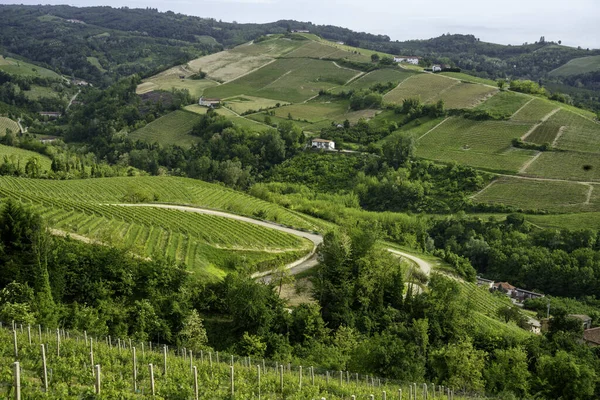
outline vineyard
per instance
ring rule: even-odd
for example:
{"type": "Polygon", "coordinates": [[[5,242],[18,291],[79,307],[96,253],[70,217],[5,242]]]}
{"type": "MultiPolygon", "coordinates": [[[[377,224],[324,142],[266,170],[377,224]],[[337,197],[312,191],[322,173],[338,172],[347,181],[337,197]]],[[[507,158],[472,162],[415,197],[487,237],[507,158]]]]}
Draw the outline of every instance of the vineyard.
{"type": "Polygon", "coordinates": [[[524,122],[535,123],[541,120],[545,116],[557,108],[554,104],[544,100],[536,98],[531,101],[525,106],[513,115],[512,120],[518,122],[524,122]]]}
{"type": "Polygon", "coordinates": [[[195,124],[200,120],[199,116],[194,113],[178,110],[166,115],[129,134],[129,138],[133,140],[141,140],[150,143],[157,142],[164,146],[175,144],[184,147],[189,147],[198,142],[198,138],[189,134],[195,124]]]}
{"type": "Polygon", "coordinates": [[[447,90],[432,98],[429,102],[436,102],[440,100],[444,101],[445,108],[451,109],[470,108],[497,92],[497,89],[482,85],[470,83],[462,83],[452,86],[447,90]]]}
{"type": "Polygon", "coordinates": [[[423,102],[428,102],[432,99],[436,98],[442,91],[447,90],[451,87],[460,83],[458,81],[441,76],[423,73],[415,75],[405,80],[397,87],[384,96],[384,100],[387,102],[400,104],[404,99],[411,98],[419,98],[423,102]]]}
{"type": "Polygon", "coordinates": [[[314,58],[337,59],[347,59],[352,61],[365,62],[371,62],[370,57],[361,54],[357,54],[347,51],[315,41],[308,41],[307,43],[285,55],[286,58],[314,58]]]}
{"type": "Polygon", "coordinates": [[[452,118],[420,139],[417,148],[417,156],[425,158],[445,162],[453,161],[475,167],[498,171],[515,172],[534,155],[531,151],[511,148],[511,140],[516,137],[520,137],[530,128],[526,125],[500,121],[487,121],[479,122],[458,118],[452,118]]]}
{"type": "Polygon", "coordinates": [[[560,149],[585,152],[600,152],[600,124],[596,123],[576,114],[565,110],[562,110],[552,116],[548,121],[560,126],[564,126],[564,132],[557,141],[557,145],[560,149]]]}
{"type": "Polygon", "coordinates": [[[42,171],[39,172],[49,171],[51,168],[51,161],[48,157],[35,152],[14,147],[2,145],[0,145],[0,164],[4,162],[6,159],[20,165],[20,167],[24,168],[26,163],[32,158],[37,158],[42,171]]]}
{"type": "Polygon", "coordinates": [[[20,132],[19,125],[14,121],[8,118],[0,116],[0,136],[4,136],[7,132],[7,130],[10,130],[15,135],[20,132]]]}
{"type": "Polygon", "coordinates": [[[477,109],[485,110],[502,115],[512,115],[530,100],[527,96],[518,93],[502,91],[493,96],[483,103],[478,106],[477,109]]]}
{"type": "Polygon", "coordinates": [[[4,329],[0,329],[0,392],[4,398],[43,399],[140,399],[150,397],[156,399],[298,399],[323,398],[331,400],[356,398],[361,399],[401,399],[421,400],[434,398],[465,399],[451,389],[429,383],[401,383],[346,371],[328,371],[310,366],[299,366],[214,352],[209,349],[194,351],[184,348],[172,348],[149,342],[141,342],[108,337],[97,338],[84,332],[67,332],[63,329],[46,329],[39,326],[4,324],[4,329]]]}
{"type": "Polygon", "coordinates": [[[475,197],[474,199],[479,202],[508,205],[528,210],[539,209],[560,212],[589,211],[593,208],[600,206],[595,204],[585,205],[587,194],[589,190],[588,186],[576,183],[544,181],[537,181],[509,178],[501,178],[496,181],[490,186],[475,197]]]}
{"type": "Polygon", "coordinates": [[[265,109],[277,107],[281,105],[286,105],[287,103],[283,102],[283,104],[278,101],[269,99],[250,96],[238,96],[234,97],[225,99],[225,103],[226,107],[230,108],[235,112],[239,114],[252,110],[256,111],[261,109],[265,109]]]}
{"type": "Polygon", "coordinates": [[[399,83],[403,81],[414,74],[413,72],[409,71],[393,69],[380,69],[368,73],[353,81],[348,85],[348,89],[367,89],[377,83],[383,83],[392,82],[399,83]]]}
{"type": "Polygon", "coordinates": [[[584,181],[600,181],[600,158],[597,153],[569,152],[545,152],[534,162],[529,167],[526,172],[529,175],[538,177],[584,181]]]}

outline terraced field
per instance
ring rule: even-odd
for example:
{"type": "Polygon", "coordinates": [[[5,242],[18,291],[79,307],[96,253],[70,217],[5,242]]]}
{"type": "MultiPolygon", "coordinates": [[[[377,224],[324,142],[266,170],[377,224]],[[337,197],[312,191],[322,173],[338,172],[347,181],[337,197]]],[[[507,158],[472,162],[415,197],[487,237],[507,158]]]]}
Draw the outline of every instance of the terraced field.
{"type": "Polygon", "coordinates": [[[173,203],[216,209],[243,215],[252,216],[260,215],[263,219],[306,230],[321,230],[324,226],[318,221],[300,214],[295,213],[277,205],[259,199],[221,186],[193,179],[173,177],[152,177],[148,176],[105,178],[61,181],[49,180],[40,180],[2,176],[0,180],[0,188],[10,190],[14,195],[21,194],[25,196],[37,195],[56,200],[67,199],[79,202],[91,202],[99,204],[122,203],[130,202],[132,197],[137,197],[139,201],[173,203]]]}
{"type": "Polygon", "coordinates": [[[353,77],[361,72],[338,67],[334,62],[310,59],[280,59],[232,82],[215,87],[209,88],[205,91],[205,96],[224,98],[242,95],[247,95],[291,102],[301,102],[319,94],[319,90],[343,85],[353,77]]]}
{"type": "Polygon", "coordinates": [[[198,142],[198,138],[189,134],[193,127],[200,119],[199,115],[185,111],[177,110],[166,115],[148,124],[142,128],[129,134],[129,138],[133,140],[141,140],[149,143],[153,143],[157,142],[164,146],[175,144],[180,146],[189,147],[198,142]]]}
{"type": "Polygon", "coordinates": [[[538,177],[561,179],[580,181],[600,181],[600,156],[596,153],[592,153],[574,152],[571,151],[567,152],[545,152],[525,170],[527,175],[538,177]]]}
{"type": "Polygon", "coordinates": [[[600,203],[593,202],[586,204],[589,186],[576,183],[547,181],[536,181],[503,177],[498,180],[474,197],[475,201],[487,203],[508,205],[528,210],[541,209],[554,212],[570,212],[600,210],[600,203]]]}
{"type": "Polygon", "coordinates": [[[528,150],[515,149],[511,147],[511,140],[516,137],[520,137],[530,128],[525,125],[502,121],[487,121],[479,122],[458,118],[451,118],[419,140],[416,153],[420,157],[445,162],[456,162],[484,169],[513,173],[518,171],[522,165],[532,157],[534,153],[528,150]]]}
{"type": "Polygon", "coordinates": [[[417,98],[426,103],[439,96],[442,91],[448,90],[452,86],[460,84],[458,81],[441,76],[432,74],[421,73],[413,76],[399,84],[396,88],[389,92],[384,97],[384,102],[400,104],[404,99],[411,98],[417,98]]]}
{"type": "Polygon", "coordinates": [[[519,110],[531,99],[527,96],[513,92],[501,91],[477,107],[477,109],[485,110],[496,113],[500,115],[506,115],[511,116],[519,110]]]}
{"type": "Polygon", "coordinates": [[[41,168],[41,172],[50,171],[52,161],[47,157],[38,153],[31,151],[9,146],[0,145],[0,164],[2,164],[6,158],[7,159],[15,163],[19,163],[23,168],[30,158],[38,158],[41,168]]]}
{"type": "Polygon", "coordinates": [[[288,53],[283,57],[290,58],[309,58],[342,59],[361,62],[370,62],[371,58],[361,54],[357,54],[346,50],[316,41],[307,41],[303,45],[288,53]]]}
{"type": "Polygon", "coordinates": [[[13,134],[17,134],[20,130],[18,125],[17,122],[13,121],[13,120],[6,117],[0,117],[0,136],[4,136],[6,133],[8,128],[13,134]]]}
{"type": "Polygon", "coordinates": [[[397,84],[416,74],[410,71],[391,69],[381,69],[370,72],[353,81],[349,84],[341,89],[347,90],[352,89],[356,90],[369,88],[370,87],[377,83],[395,82],[397,84]]]}
{"type": "Polygon", "coordinates": [[[224,99],[226,107],[231,109],[237,113],[240,114],[244,113],[250,110],[254,110],[257,111],[261,109],[267,109],[276,107],[279,105],[286,105],[287,103],[275,100],[250,96],[237,96],[225,99],[224,99]]]}

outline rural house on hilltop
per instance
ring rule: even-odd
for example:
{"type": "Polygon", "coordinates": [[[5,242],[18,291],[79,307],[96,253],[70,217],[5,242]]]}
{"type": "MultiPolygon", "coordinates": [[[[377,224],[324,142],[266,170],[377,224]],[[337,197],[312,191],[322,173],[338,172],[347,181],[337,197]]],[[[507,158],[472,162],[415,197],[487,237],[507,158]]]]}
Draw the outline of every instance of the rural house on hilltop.
{"type": "Polygon", "coordinates": [[[220,105],[221,101],[220,99],[216,98],[208,98],[200,97],[198,105],[199,104],[200,106],[211,107],[211,108],[220,105]]]}
{"type": "Polygon", "coordinates": [[[420,60],[420,57],[413,56],[405,57],[400,56],[398,57],[394,57],[394,61],[398,63],[403,62],[415,65],[418,65],[420,60]]]}
{"type": "Polygon", "coordinates": [[[311,144],[312,148],[322,149],[329,150],[335,150],[335,142],[330,140],[315,138],[314,140],[313,138],[311,144]]]}

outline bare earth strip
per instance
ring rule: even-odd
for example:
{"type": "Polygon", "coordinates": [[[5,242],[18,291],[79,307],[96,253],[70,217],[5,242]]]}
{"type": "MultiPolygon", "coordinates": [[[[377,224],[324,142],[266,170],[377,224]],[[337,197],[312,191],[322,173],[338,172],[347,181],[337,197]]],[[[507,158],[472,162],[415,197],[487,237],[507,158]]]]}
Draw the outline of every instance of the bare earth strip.
{"type": "Polygon", "coordinates": [[[449,117],[448,117],[431,129],[419,137],[417,140],[419,140],[421,139],[430,133],[443,124],[451,118],[449,117]]]}
{"type": "Polygon", "coordinates": [[[264,67],[268,66],[269,64],[273,63],[278,60],[277,59],[273,59],[265,64],[264,64],[259,67],[249,71],[245,73],[227,81],[222,84],[224,84],[229,83],[246,76],[255,72],[259,70],[264,67]]]}
{"type": "Polygon", "coordinates": [[[528,136],[536,129],[550,118],[556,113],[561,110],[561,108],[557,108],[545,116],[527,132],[521,137],[521,140],[525,141],[528,136]]]}
{"type": "Polygon", "coordinates": [[[557,145],[558,141],[562,135],[563,135],[565,130],[568,127],[564,126],[561,126],[557,134],[552,143],[552,147],[554,147],[557,145]]]}
{"type": "Polygon", "coordinates": [[[481,190],[468,198],[472,199],[476,199],[475,198],[483,193],[497,182],[497,180],[494,180],[487,185],[481,190]]]}
{"type": "Polygon", "coordinates": [[[525,172],[529,166],[541,156],[542,152],[538,152],[535,156],[525,163],[521,168],[518,173],[522,173],[521,174],[525,172]]]}
{"type": "Polygon", "coordinates": [[[533,97],[527,102],[513,114],[510,118],[511,119],[513,118],[528,105],[533,101],[536,99],[533,97]]]}
{"type": "Polygon", "coordinates": [[[585,205],[589,205],[591,202],[592,195],[593,193],[594,185],[590,184],[589,185],[589,189],[587,195],[586,200],[584,203],[585,205]]]}

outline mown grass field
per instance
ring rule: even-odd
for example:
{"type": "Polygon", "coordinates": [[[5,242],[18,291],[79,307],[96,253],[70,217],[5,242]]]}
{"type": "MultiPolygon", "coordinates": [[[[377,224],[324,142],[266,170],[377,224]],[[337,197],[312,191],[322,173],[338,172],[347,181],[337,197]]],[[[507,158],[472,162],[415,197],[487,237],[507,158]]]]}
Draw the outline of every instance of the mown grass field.
{"type": "Polygon", "coordinates": [[[379,141],[379,144],[382,144],[392,139],[398,135],[410,134],[417,139],[419,138],[437,125],[445,119],[443,118],[438,118],[432,119],[428,117],[424,117],[417,120],[412,121],[408,124],[404,125],[398,130],[379,141]]]}
{"type": "Polygon", "coordinates": [[[564,110],[562,110],[552,116],[548,121],[558,126],[565,126],[564,131],[557,141],[557,148],[582,152],[589,152],[600,153],[600,124],[589,120],[577,114],[564,110]]]}
{"type": "MultiPolygon", "coordinates": [[[[526,220],[542,228],[563,229],[577,230],[584,229],[591,229],[596,230],[600,224],[600,212],[585,212],[583,213],[555,214],[556,215],[526,215],[526,220]]],[[[600,187],[596,186],[595,190],[600,191],[600,187]]]]}
{"type": "Polygon", "coordinates": [[[205,90],[205,96],[210,97],[216,97],[225,98],[240,95],[247,95],[291,102],[301,102],[318,95],[319,90],[343,85],[359,73],[358,71],[337,67],[334,62],[310,59],[280,59],[232,82],[205,90]]]}
{"type": "Polygon", "coordinates": [[[417,98],[426,103],[439,96],[442,91],[447,90],[452,86],[460,84],[458,81],[434,74],[421,73],[413,76],[400,83],[398,87],[387,93],[384,97],[385,102],[399,104],[405,99],[410,98],[417,98]]]}
{"type": "Polygon", "coordinates": [[[25,96],[30,99],[35,100],[46,97],[47,98],[60,98],[60,94],[49,87],[40,86],[36,85],[31,85],[31,89],[24,92],[25,96]]]}
{"type": "Polygon", "coordinates": [[[50,180],[39,180],[2,176],[0,180],[0,187],[7,189],[16,194],[21,193],[28,196],[32,194],[58,200],[65,199],[80,202],[94,202],[100,204],[129,203],[132,194],[143,199],[148,202],[156,202],[189,205],[224,211],[252,217],[258,215],[263,219],[306,230],[321,230],[321,225],[313,219],[243,193],[217,185],[194,179],[171,177],[154,177],[148,176],[105,178],[60,181],[50,180]]]}
{"type": "Polygon", "coordinates": [[[483,169],[513,173],[518,171],[522,165],[532,157],[534,153],[528,150],[515,149],[511,147],[511,140],[516,137],[520,137],[528,130],[528,126],[504,121],[488,121],[478,122],[460,118],[451,118],[418,141],[416,154],[420,157],[445,162],[456,162],[483,169]]]}
{"type": "Polygon", "coordinates": [[[583,57],[571,60],[565,64],[549,73],[550,76],[568,76],[581,74],[598,71],[600,70],[600,56],[591,56],[589,57],[583,57]]]}
{"type": "Polygon", "coordinates": [[[555,212],[570,212],[600,210],[600,204],[593,203],[585,204],[590,186],[576,183],[548,181],[538,181],[514,178],[502,178],[498,179],[490,186],[474,197],[474,201],[487,203],[508,205],[528,210],[535,210],[540,209],[555,212]]]}
{"type": "Polygon", "coordinates": [[[544,117],[550,113],[557,108],[555,105],[548,101],[536,98],[529,102],[528,102],[526,106],[521,109],[512,116],[511,120],[519,122],[537,123],[544,117]]]}
{"type": "Polygon", "coordinates": [[[477,109],[485,110],[499,114],[511,116],[531,99],[527,96],[513,92],[502,91],[493,96],[478,106],[477,109]]]}
{"type": "Polygon", "coordinates": [[[22,61],[18,60],[8,57],[6,58],[0,55],[0,70],[4,71],[4,72],[16,75],[36,77],[59,79],[61,79],[61,76],[55,72],[39,66],[22,61]]]}
{"type": "Polygon", "coordinates": [[[99,61],[97,57],[87,57],[87,61],[92,65],[97,68],[102,72],[106,72],[106,69],[103,68],[99,61]]]}
{"type": "Polygon", "coordinates": [[[226,107],[231,109],[237,113],[241,114],[251,110],[257,111],[261,109],[268,109],[280,106],[286,105],[289,103],[258,97],[241,95],[225,99],[224,100],[226,107]]]}
{"type": "Polygon", "coordinates": [[[200,119],[199,115],[187,111],[177,110],[166,115],[129,134],[129,138],[133,140],[141,140],[150,143],[157,142],[163,146],[175,144],[181,146],[188,147],[197,142],[199,139],[189,133],[193,127],[200,119]]]}
{"type": "Polygon", "coordinates": [[[13,120],[6,117],[0,117],[0,136],[4,136],[6,133],[8,128],[14,135],[21,131],[20,130],[18,124],[13,120]]]}
{"type": "Polygon", "coordinates": [[[13,162],[20,164],[23,168],[28,161],[28,160],[32,158],[38,158],[42,172],[50,170],[52,161],[48,157],[35,152],[14,147],[2,145],[0,145],[0,164],[4,162],[5,158],[13,162]]]}
{"type": "Polygon", "coordinates": [[[530,176],[549,178],[583,181],[600,181],[600,157],[598,153],[568,152],[554,152],[545,152],[534,162],[527,169],[525,173],[530,176]]]}
{"type": "MultiPolygon", "coordinates": [[[[218,114],[226,117],[236,125],[240,126],[254,132],[260,132],[273,128],[265,124],[264,123],[264,114],[252,114],[245,116],[238,116],[231,110],[225,107],[221,107],[215,110],[218,114]],[[263,115],[263,118],[250,118],[254,115],[263,115]]],[[[206,114],[209,108],[197,105],[190,105],[183,108],[187,111],[200,115],[206,114]]]]}

